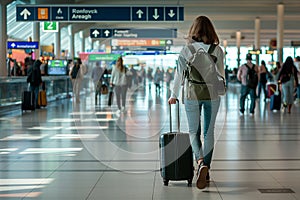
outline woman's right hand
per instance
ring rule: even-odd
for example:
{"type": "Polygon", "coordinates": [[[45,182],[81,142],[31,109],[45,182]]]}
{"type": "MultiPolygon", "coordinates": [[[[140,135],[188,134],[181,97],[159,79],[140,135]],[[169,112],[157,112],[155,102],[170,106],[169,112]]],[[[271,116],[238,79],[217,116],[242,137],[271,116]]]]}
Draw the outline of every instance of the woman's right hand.
{"type": "Polygon", "coordinates": [[[171,104],[176,104],[177,99],[172,97],[171,96],[168,100],[168,103],[171,104]]]}

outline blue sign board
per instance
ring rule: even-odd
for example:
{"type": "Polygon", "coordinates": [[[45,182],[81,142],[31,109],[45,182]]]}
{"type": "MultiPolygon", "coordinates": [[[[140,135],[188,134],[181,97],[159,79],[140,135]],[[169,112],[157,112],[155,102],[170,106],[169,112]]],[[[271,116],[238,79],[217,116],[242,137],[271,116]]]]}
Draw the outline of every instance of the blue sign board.
{"type": "Polygon", "coordinates": [[[60,6],[62,7],[52,7],[51,10],[51,20],[49,21],[68,21],[68,7],[64,7],[60,6]]]}
{"type": "Polygon", "coordinates": [[[90,37],[93,38],[177,38],[177,29],[102,29],[92,28],[94,29],[90,29],[90,37]]]}
{"type": "Polygon", "coordinates": [[[70,6],[66,5],[58,6],[60,5],[22,5],[16,5],[16,21],[58,21],[71,22],[112,21],[178,21],[184,21],[184,8],[181,6],[127,6],[112,6],[74,5],[70,6]]]}
{"type": "Polygon", "coordinates": [[[24,41],[20,42],[16,41],[11,41],[7,42],[7,49],[38,49],[39,47],[39,42],[28,42],[24,41]]]}

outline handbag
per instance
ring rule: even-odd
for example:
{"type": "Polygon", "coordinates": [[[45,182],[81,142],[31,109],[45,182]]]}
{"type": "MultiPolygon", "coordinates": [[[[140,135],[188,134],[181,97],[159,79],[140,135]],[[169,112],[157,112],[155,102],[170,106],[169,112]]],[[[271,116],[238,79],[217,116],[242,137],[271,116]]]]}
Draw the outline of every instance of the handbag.
{"type": "Polygon", "coordinates": [[[102,84],[101,87],[100,91],[102,95],[103,94],[108,94],[108,86],[106,84],[102,84]]]}
{"type": "Polygon", "coordinates": [[[225,80],[222,76],[218,75],[217,76],[218,79],[215,85],[217,93],[219,96],[222,96],[226,94],[226,87],[225,80]]]}

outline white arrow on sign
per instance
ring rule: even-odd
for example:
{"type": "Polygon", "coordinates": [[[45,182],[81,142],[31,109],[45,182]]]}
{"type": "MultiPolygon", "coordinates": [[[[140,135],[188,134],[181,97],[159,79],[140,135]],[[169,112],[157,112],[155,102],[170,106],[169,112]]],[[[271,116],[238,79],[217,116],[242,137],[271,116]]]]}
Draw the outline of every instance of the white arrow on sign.
{"type": "Polygon", "coordinates": [[[24,16],[24,20],[27,20],[27,17],[31,15],[31,14],[26,8],[19,14],[22,16],[24,16]]]}
{"type": "Polygon", "coordinates": [[[176,14],[172,11],[174,10],[170,10],[170,12],[168,14],[171,18],[176,14]]]}
{"type": "Polygon", "coordinates": [[[154,9],[154,13],[153,17],[154,19],[158,19],[159,18],[158,11],[157,9],[154,9]]]}
{"type": "Polygon", "coordinates": [[[92,32],[92,33],[94,36],[94,37],[98,38],[97,37],[100,33],[97,29],[92,32]]]}
{"type": "Polygon", "coordinates": [[[141,18],[143,13],[143,11],[139,9],[136,13],[137,15],[138,13],[138,18],[141,18]]]}
{"type": "Polygon", "coordinates": [[[104,33],[106,37],[108,37],[110,32],[109,30],[105,30],[104,33]]]}
{"type": "Polygon", "coordinates": [[[14,48],[16,45],[15,43],[12,43],[11,46],[12,47],[14,48]]]}

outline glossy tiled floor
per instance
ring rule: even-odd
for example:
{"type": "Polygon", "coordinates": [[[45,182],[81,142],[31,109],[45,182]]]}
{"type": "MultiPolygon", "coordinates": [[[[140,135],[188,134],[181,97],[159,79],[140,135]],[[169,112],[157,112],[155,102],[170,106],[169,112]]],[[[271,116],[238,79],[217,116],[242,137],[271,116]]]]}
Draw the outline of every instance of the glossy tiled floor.
{"type": "MultiPolygon", "coordinates": [[[[300,199],[300,126],[299,122],[300,106],[293,106],[291,114],[279,112],[273,113],[268,109],[269,103],[257,101],[255,117],[250,117],[247,113],[241,117],[238,111],[239,99],[239,87],[231,84],[227,96],[223,97],[216,125],[216,144],[211,173],[211,181],[209,187],[203,190],[196,189],[194,182],[192,187],[187,187],[186,181],[170,182],[169,186],[164,186],[160,175],[159,150],[158,142],[159,134],[169,130],[169,124],[167,98],[167,92],[165,88],[160,95],[156,94],[153,87],[151,91],[143,88],[132,90],[128,93],[127,111],[123,113],[116,112],[116,106],[106,107],[107,97],[102,98],[101,106],[95,106],[92,95],[82,96],[81,103],[76,104],[70,99],[50,103],[46,108],[22,114],[19,110],[0,117],[0,199],[85,200],[116,200],[120,199],[124,200],[199,199],[228,200],[253,199],[291,200],[300,199]]],[[[186,120],[183,107],[181,106],[181,125],[183,132],[187,130],[186,120]]]]}

